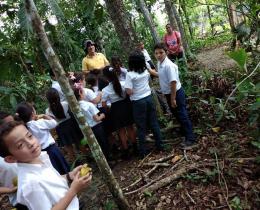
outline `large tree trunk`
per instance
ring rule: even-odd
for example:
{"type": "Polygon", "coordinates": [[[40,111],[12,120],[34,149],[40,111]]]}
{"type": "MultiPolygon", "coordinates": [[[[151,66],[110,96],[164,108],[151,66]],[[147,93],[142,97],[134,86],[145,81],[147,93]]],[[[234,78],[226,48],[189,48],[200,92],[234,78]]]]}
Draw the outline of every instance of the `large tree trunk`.
{"type": "Polygon", "coordinates": [[[234,4],[235,3],[233,3],[228,0],[226,0],[227,13],[228,15],[230,27],[232,32],[234,32],[237,24],[236,17],[236,8],[234,4]]]}
{"type": "Polygon", "coordinates": [[[190,35],[191,39],[193,39],[193,30],[192,28],[190,19],[188,13],[187,14],[186,4],[185,0],[181,0],[183,1],[180,1],[180,5],[182,10],[184,14],[185,19],[188,26],[188,28],[190,35]]]}
{"type": "Polygon", "coordinates": [[[129,205],[123,194],[121,189],[112,172],[106,160],[96,139],[91,129],[87,124],[84,116],[81,111],[81,110],[67,79],[63,68],[50,43],[46,34],[33,0],[25,0],[25,5],[28,16],[30,19],[33,28],[38,38],[46,58],[50,66],[53,70],[56,77],[60,85],[63,92],[64,92],[70,108],[77,120],[82,131],[84,135],[88,140],[88,144],[100,170],[104,180],[105,181],[119,208],[123,210],[129,209],[129,205]]]}
{"type": "Polygon", "coordinates": [[[125,50],[125,52],[128,56],[136,47],[138,42],[137,36],[127,16],[127,12],[125,8],[122,0],[105,0],[107,10],[114,25],[119,38],[121,42],[122,46],[125,50]]]}
{"type": "Polygon", "coordinates": [[[156,43],[160,42],[160,39],[158,34],[157,33],[155,25],[152,18],[144,1],[145,0],[136,0],[138,5],[140,8],[144,17],[144,19],[145,19],[150,30],[154,41],[156,43]]]}
{"type": "Polygon", "coordinates": [[[170,0],[164,0],[165,7],[168,17],[169,20],[171,25],[175,31],[176,30],[179,31],[179,30],[176,20],[172,11],[172,4],[170,0]]]}

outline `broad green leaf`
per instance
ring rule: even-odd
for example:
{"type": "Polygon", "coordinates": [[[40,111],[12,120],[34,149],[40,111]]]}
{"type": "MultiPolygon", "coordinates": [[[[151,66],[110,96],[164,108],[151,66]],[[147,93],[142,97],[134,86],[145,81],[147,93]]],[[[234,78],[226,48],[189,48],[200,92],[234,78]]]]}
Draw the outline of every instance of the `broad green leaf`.
{"type": "Polygon", "coordinates": [[[13,109],[15,109],[17,105],[17,101],[16,98],[14,94],[11,94],[10,97],[10,103],[13,109]]]}
{"type": "Polygon", "coordinates": [[[231,58],[238,64],[241,69],[244,69],[245,67],[246,62],[247,58],[247,53],[246,55],[245,49],[241,48],[242,49],[239,49],[235,51],[230,52],[229,51],[228,56],[231,58]]]}

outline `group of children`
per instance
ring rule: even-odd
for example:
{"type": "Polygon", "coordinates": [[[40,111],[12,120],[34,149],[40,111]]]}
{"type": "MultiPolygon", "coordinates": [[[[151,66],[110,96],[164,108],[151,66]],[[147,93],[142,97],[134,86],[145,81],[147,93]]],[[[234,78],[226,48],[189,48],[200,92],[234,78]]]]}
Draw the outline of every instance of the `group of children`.
{"type": "MultiPolygon", "coordinates": [[[[10,200],[13,205],[19,204],[18,209],[28,208],[33,209],[80,209],[76,194],[89,185],[91,178],[91,173],[84,177],[79,177],[79,171],[82,166],[78,166],[71,173],[68,164],[51,134],[50,130],[55,128],[61,145],[65,148],[69,158],[75,159],[74,144],[82,153],[87,150],[80,143],[83,136],[65,98],[63,93],[51,70],[52,86],[47,92],[46,97],[49,104],[45,114],[37,115],[33,105],[27,102],[22,102],[17,106],[15,120],[9,115],[1,116],[0,133],[0,154],[2,158],[0,164],[0,176],[2,176],[2,169],[15,175],[4,176],[8,179],[1,183],[0,193],[7,193],[11,194],[17,191],[16,202],[12,202],[12,195],[10,200]],[[13,186],[10,181],[17,173],[18,187],[13,186]],[[7,168],[11,166],[14,170],[7,168]],[[2,167],[3,163],[8,164],[2,167]]],[[[149,85],[150,75],[159,77],[161,91],[165,96],[172,113],[180,123],[185,135],[185,140],[181,146],[191,146],[196,142],[186,108],[185,95],[179,79],[178,67],[167,58],[167,50],[164,44],[160,43],[154,47],[155,56],[158,61],[157,71],[151,67],[152,63],[147,69],[147,61],[142,51],[137,50],[130,54],[128,60],[128,70],[122,67],[122,63],[118,57],[112,57],[110,66],[106,66],[102,72],[102,87],[99,82],[101,77],[92,74],[76,73],[69,73],[69,81],[88,124],[91,128],[104,154],[108,160],[111,158],[110,145],[114,143],[114,136],[116,132],[120,138],[122,158],[129,158],[129,145],[143,158],[148,152],[145,145],[145,140],[148,128],[152,131],[155,142],[155,146],[158,151],[163,151],[162,138],[150,87],[149,85]]]]}

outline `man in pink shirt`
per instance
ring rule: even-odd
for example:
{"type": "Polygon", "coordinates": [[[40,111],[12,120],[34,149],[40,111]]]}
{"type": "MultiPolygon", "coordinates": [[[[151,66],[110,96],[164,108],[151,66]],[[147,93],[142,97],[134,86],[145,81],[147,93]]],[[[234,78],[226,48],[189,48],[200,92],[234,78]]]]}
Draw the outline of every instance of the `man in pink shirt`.
{"type": "Polygon", "coordinates": [[[168,58],[174,62],[175,62],[176,59],[180,59],[183,58],[183,49],[181,45],[181,36],[179,32],[177,31],[173,31],[173,30],[170,24],[168,24],[167,23],[166,28],[167,33],[164,35],[163,40],[163,41],[167,47],[168,51],[168,58]]]}

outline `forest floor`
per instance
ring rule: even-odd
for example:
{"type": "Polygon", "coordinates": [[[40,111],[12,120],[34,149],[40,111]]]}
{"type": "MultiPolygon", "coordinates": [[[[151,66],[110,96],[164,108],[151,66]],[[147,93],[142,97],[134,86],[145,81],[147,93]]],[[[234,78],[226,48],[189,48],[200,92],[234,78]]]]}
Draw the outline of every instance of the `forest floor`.
{"type": "MultiPolygon", "coordinates": [[[[191,118],[194,124],[194,130],[197,135],[197,146],[189,150],[184,150],[180,147],[180,143],[183,139],[178,131],[178,126],[172,129],[169,123],[163,130],[166,151],[160,153],[153,151],[143,159],[139,159],[134,155],[128,160],[121,160],[119,157],[116,161],[110,162],[111,167],[115,176],[120,184],[132,209],[137,210],[161,210],[186,209],[193,210],[197,209],[201,210],[210,209],[233,209],[237,210],[248,209],[256,210],[260,208],[260,153],[251,143],[252,139],[249,134],[252,130],[247,126],[248,116],[245,112],[240,113],[240,117],[236,119],[223,121],[218,125],[206,126],[206,121],[211,121],[212,116],[206,108],[202,107],[199,116],[197,111],[190,108],[195,102],[192,98],[189,102],[189,110],[191,118]]],[[[80,199],[85,205],[84,209],[101,209],[110,210],[117,209],[112,197],[103,181],[95,163],[92,161],[88,162],[93,169],[93,182],[89,189],[80,194],[80,199]]],[[[197,59],[196,66],[213,71],[219,71],[236,68],[236,64],[225,55],[226,46],[216,46],[216,47],[204,50],[197,54],[197,59]]],[[[1,210],[10,209],[6,198],[0,197],[1,210]]],[[[147,147],[153,149],[153,137],[149,135],[147,147]]],[[[164,121],[169,122],[171,117],[166,115],[164,121]]]]}

